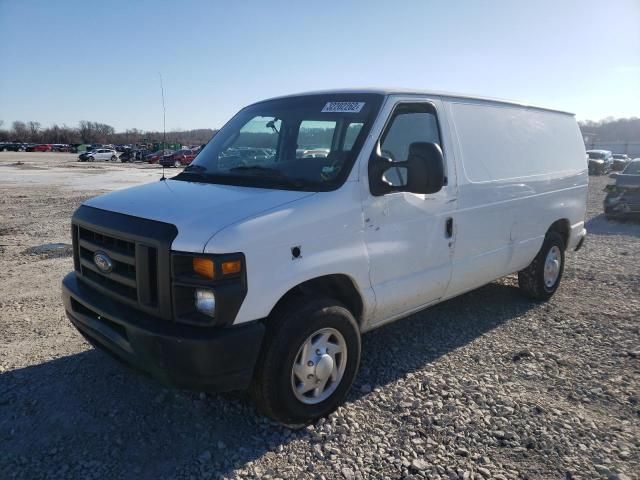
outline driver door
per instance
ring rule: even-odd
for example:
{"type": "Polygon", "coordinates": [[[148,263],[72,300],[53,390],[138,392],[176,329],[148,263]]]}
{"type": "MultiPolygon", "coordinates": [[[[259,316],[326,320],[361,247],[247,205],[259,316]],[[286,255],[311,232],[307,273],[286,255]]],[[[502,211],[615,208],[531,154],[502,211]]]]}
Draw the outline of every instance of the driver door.
{"type": "MultiPolygon", "coordinates": [[[[376,309],[373,316],[372,325],[380,324],[419,309],[443,297],[451,278],[454,235],[452,214],[456,206],[455,175],[452,159],[443,141],[438,114],[441,107],[439,100],[417,101],[412,99],[405,101],[389,101],[385,107],[388,119],[379,138],[382,155],[395,161],[406,161],[410,144],[414,142],[431,142],[439,144],[444,153],[446,182],[444,187],[435,194],[417,194],[405,192],[394,192],[379,196],[373,196],[368,187],[368,181],[363,182],[364,193],[363,206],[365,218],[365,240],[370,262],[370,279],[376,298],[376,309]]],[[[400,167],[388,169],[382,179],[392,185],[399,186],[406,183],[407,169],[400,167]]]]}

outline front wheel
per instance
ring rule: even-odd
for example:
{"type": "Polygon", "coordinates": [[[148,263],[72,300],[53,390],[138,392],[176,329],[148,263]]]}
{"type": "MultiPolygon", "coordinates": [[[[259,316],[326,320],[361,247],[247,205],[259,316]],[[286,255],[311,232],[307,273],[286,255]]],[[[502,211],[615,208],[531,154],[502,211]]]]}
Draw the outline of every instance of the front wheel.
{"type": "Polygon", "coordinates": [[[548,300],[556,291],[560,283],[563,274],[565,255],[565,245],[562,237],[556,232],[551,231],[546,234],[542,247],[530,265],[518,273],[518,281],[520,289],[528,296],[537,300],[548,300]]]}
{"type": "Polygon", "coordinates": [[[262,350],[257,365],[251,392],[258,409],[264,414],[286,425],[300,426],[331,413],[343,402],[353,382],[359,366],[361,345],[359,328],[351,312],[339,302],[327,298],[313,299],[305,297],[282,308],[270,321],[262,350]]]}

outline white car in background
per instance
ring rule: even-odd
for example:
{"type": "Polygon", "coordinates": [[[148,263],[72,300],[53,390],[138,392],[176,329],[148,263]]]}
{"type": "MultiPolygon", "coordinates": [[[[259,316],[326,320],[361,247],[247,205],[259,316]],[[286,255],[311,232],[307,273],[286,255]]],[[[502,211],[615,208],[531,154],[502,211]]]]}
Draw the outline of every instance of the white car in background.
{"type": "Polygon", "coordinates": [[[92,151],[88,153],[86,157],[88,161],[92,162],[97,160],[100,161],[118,161],[118,154],[115,150],[102,148],[103,149],[97,149],[92,151]]]}

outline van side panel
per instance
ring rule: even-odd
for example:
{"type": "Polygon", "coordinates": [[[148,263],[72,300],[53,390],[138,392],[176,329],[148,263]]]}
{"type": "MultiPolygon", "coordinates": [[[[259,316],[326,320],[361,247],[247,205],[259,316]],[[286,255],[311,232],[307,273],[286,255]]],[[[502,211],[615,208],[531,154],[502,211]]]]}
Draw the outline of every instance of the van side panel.
{"type": "Polygon", "coordinates": [[[456,238],[452,280],[446,297],[461,293],[526,267],[539,251],[548,227],[557,220],[567,219],[574,232],[582,231],[585,213],[588,178],[585,150],[574,116],[556,112],[478,101],[445,101],[457,148],[456,157],[458,164],[458,211],[455,216],[456,238]]]}
{"type": "Polygon", "coordinates": [[[292,288],[308,280],[331,274],[345,274],[350,278],[362,298],[365,318],[371,315],[375,307],[375,297],[369,279],[368,257],[363,236],[363,217],[358,182],[347,182],[339,189],[332,192],[317,193],[293,203],[287,208],[277,208],[240,221],[221,230],[210,239],[204,249],[204,253],[221,253],[240,250],[245,254],[247,271],[248,293],[233,324],[237,324],[267,317],[278,301],[292,288]],[[292,253],[292,247],[300,247],[301,253],[296,259],[292,253]]]}

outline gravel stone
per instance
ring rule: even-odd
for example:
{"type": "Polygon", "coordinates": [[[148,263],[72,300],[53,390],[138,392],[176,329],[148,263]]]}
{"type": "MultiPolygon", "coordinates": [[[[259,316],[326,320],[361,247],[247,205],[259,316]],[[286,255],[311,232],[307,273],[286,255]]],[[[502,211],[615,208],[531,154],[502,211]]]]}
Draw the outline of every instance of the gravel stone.
{"type": "Polygon", "coordinates": [[[412,467],[416,470],[420,471],[427,470],[429,467],[429,463],[423,460],[419,459],[414,459],[411,463],[411,467],[412,467]]]}

